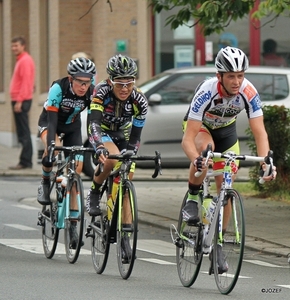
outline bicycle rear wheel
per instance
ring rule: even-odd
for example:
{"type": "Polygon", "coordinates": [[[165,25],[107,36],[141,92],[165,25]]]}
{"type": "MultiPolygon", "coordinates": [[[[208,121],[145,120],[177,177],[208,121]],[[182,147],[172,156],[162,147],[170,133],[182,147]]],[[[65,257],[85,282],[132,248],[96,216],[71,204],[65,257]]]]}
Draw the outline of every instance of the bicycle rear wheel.
{"type": "MultiPolygon", "coordinates": [[[[128,279],[130,276],[133,269],[134,264],[136,256],[137,239],[138,229],[138,218],[137,199],[136,192],[132,181],[126,180],[123,186],[123,194],[122,213],[124,218],[130,219],[131,215],[131,224],[122,224],[122,220],[118,219],[123,217],[118,214],[117,227],[117,257],[119,272],[123,279],[128,279]],[[129,196],[129,201],[124,200],[125,192],[129,196]],[[123,209],[126,205],[126,210],[123,209]]],[[[120,202],[117,204],[121,205],[120,202]]]]}
{"type": "Polygon", "coordinates": [[[106,207],[107,199],[107,193],[104,191],[101,198],[100,203],[101,210],[103,215],[92,217],[91,223],[89,226],[89,231],[93,230],[92,231],[91,238],[91,253],[93,265],[95,270],[98,274],[102,274],[105,269],[107,262],[109,254],[110,245],[109,236],[109,223],[107,217],[107,211],[106,207]]]}
{"type": "MultiPolygon", "coordinates": [[[[183,200],[180,211],[177,230],[179,235],[177,239],[176,248],[176,259],[178,275],[182,285],[186,287],[190,287],[195,281],[199,273],[202,261],[203,256],[202,245],[202,224],[200,223],[195,226],[189,226],[183,221],[182,214],[182,208],[185,206],[187,198],[187,193],[186,193],[183,200]]],[[[201,214],[201,210],[199,207],[199,214],[201,214]]],[[[198,196],[201,197],[201,195],[198,196]]],[[[201,201],[198,202],[201,203],[201,201]]]]}
{"type": "Polygon", "coordinates": [[[74,263],[77,261],[80,251],[80,250],[83,245],[84,218],[84,196],[82,180],[78,174],[74,174],[73,178],[68,180],[68,188],[66,197],[68,198],[65,200],[69,202],[66,204],[69,215],[65,220],[64,237],[66,255],[67,259],[70,263],[74,263]],[[77,197],[74,205],[73,203],[73,197],[77,197]]]}
{"type": "Polygon", "coordinates": [[[227,195],[224,201],[224,210],[223,231],[222,238],[219,234],[217,225],[217,231],[214,238],[213,259],[214,274],[216,283],[219,290],[222,294],[229,294],[234,288],[239,276],[242,264],[245,240],[245,223],[243,201],[240,195],[236,190],[232,189],[227,191],[227,195]],[[223,274],[221,268],[218,264],[218,262],[229,269],[225,272],[223,274]],[[226,212],[228,209],[228,219],[226,212]]]}

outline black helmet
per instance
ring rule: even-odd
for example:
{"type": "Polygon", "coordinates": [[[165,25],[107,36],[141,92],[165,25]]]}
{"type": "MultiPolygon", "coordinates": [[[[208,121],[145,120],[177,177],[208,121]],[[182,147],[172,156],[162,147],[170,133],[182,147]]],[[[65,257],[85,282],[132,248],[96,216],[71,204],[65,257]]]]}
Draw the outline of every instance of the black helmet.
{"type": "Polygon", "coordinates": [[[86,77],[91,78],[96,74],[96,70],[95,65],[92,61],[86,58],[82,57],[79,57],[70,61],[67,67],[67,71],[69,75],[73,76],[86,77]]]}
{"type": "Polygon", "coordinates": [[[122,78],[131,77],[135,78],[137,74],[137,66],[134,60],[127,56],[124,56],[120,54],[112,57],[110,59],[107,64],[107,72],[109,75],[111,79],[118,78],[122,78]]]}
{"type": "Polygon", "coordinates": [[[215,62],[215,66],[218,72],[239,72],[246,71],[248,68],[249,64],[248,59],[244,52],[240,49],[228,46],[229,47],[223,48],[218,52],[215,62]]]}

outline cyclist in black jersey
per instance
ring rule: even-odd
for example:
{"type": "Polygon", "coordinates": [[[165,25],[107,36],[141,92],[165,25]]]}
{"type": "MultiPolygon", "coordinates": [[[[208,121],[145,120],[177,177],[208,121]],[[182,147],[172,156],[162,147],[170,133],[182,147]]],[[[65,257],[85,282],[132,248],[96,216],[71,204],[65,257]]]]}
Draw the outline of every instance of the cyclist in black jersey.
{"type": "MultiPolygon", "coordinates": [[[[103,172],[98,175],[93,177],[92,185],[87,198],[87,210],[90,215],[95,216],[102,213],[99,206],[100,188],[103,182],[117,163],[117,160],[106,160],[107,153],[114,154],[122,153],[128,150],[133,150],[136,154],[139,147],[141,134],[145,121],[148,108],[148,102],[146,98],[135,85],[135,80],[137,73],[137,66],[133,59],[129,57],[121,55],[115,55],[108,60],[107,67],[108,79],[102,81],[96,86],[90,108],[91,115],[88,129],[89,135],[89,139],[96,152],[94,160],[95,164],[104,163],[103,172]]],[[[131,226],[131,220],[129,219],[123,219],[123,226],[131,226]]],[[[125,236],[122,242],[123,248],[130,247],[125,236]]],[[[130,177],[132,179],[134,168],[131,168],[130,177]]],[[[126,199],[124,199],[124,210],[126,210],[126,199]]]]}
{"type": "MultiPolygon", "coordinates": [[[[204,159],[201,155],[202,151],[206,149],[207,145],[211,143],[214,150],[218,152],[225,152],[231,150],[239,154],[239,144],[236,129],[236,116],[245,108],[249,119],[249,124],[255,139],[257,150],[259,156],[267,156],[269,149],[268,137],[264,126],[263,117],[263,113],[259,94],[253,85],[243,76],[248,67],[248,59],[242,50],[231,47],[227,47],[220,50],[216,57],[215,64],[217,71],[216,78],[212,78],[204,81],[198,87],[184,121],[186,122],[185,129],[182,141],[182,147],[185,153],[191,162],[190,167],[188,187],[188,197],[187,202],[183,209],[183,219],[189,224],[193,225],[199,222],[198,211],[198,194],[203,180],[207,172],[205,172],[199,177],[195,177],[195,171],[206,171],[204,159]]],[[[219,259],[218,257],[220,273],[227,271],[227,263],[223,257],[221,249],[218,249],[219,259]]],[[[222,169],[223,160],[213,161],[213,170],[222,169]]],[[[222,175],[215,178],[216,182],[217,192],[221,189],[222,175]]],[[[276,167],[270,176],[262,177],[266,181],[273,180],[276,176],[276,167]]],[[[226,216],[230,214],[230,205],[226,205],[224,209],[224,220],[226,220],[226,216]]],[[[265,164],[260,167],[265,169],[265,164]]],[[[223,230],[227,225],[223,224],[223,230]]]]}
{"type": "MultiPolygon", "coordinates": [[[[41,139],[44,144],[44,152],[42,162],[42,172],[43,174],[41,184],[38,189],[38,194],[37,199],[40,204],[45,205],[50,204],[49,187],[50,189],[50,173],[52,169],[52,164],[48,160],[48,148],[52,140],[55,140],[56,144],[60,145],[59,137],[60,133],[64,133],[63,144],[65,146],[82,145],[81,128],[81,122],[80,113],[85,109],[89,107],[91,100],[94,87],[92,83],[92,79],[96,72],[95,64],[91,61],[83,57],[79,57],[70,61],[67,67],[68,76],[57,80],[53,82],[49,90],[48,95],[38,122],[38,127],[41,139]]],[[[79,156],[77,172],[81,174],[83,162],[83,157],[79,156]]]]}

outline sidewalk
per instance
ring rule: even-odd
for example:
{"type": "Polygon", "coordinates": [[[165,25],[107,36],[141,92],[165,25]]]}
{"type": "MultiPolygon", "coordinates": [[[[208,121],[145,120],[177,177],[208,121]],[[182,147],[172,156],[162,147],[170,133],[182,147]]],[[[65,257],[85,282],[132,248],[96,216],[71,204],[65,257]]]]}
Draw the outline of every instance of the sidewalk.
{"type": "MultiPolygon", "coordinates": [[[[187,188],[187,169],[164,169],[157,179],[152,179],[153,170],[149,169],[136,169],[134,177],[138,199],[139,221],[168,229],[168,241],[170,241],[170,236],[169,229],[171,224],[177,225],[178,214],[180,209],[181,202],[187,188]],[[148,181],[148,186],[140,183],[144,180],[148,181]],[[166,184],[170,181],[178,182],[171,185],[166,184]]],[[[246,221],[246,246],[259,251],[286,257],[290,251],[290,203],[287,203],[250,197],[244,197],[244,202],[246,221]]],[[[41,177],[41,166],[35,162],[32,169],[16,171],[9,170],[8,167],[17,163],[20,149],[16,148],[10,148],[0,145],[0,176],[36,176],[41,177]]],[[[238,174],[237,180],[247,180],[248,172],[248,168],[241,168],[238,174]]],[[[28,204],[38,205],[36,197],[23,200],[28,204]]]]}

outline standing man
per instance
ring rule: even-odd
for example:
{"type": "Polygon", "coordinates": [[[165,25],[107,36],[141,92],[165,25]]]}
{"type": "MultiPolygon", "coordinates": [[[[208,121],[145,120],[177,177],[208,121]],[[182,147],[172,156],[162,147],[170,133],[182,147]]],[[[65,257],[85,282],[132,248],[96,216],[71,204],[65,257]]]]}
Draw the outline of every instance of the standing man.
{"type": "Polygon", "coordinates": [[[12,102],[12,106],[15,122],[17,135],[19,143],[22,145],[22,150],[20,155],[19,162],[16,166],[10,167],[11,170],[18,170],[28,168],[32,168],[32,159],[33,151],[30,131],[28,114],[31,107],[34,88],[35,68],[34,62],[32,58],[25,50],[26,42],[23,37],[19,36],[12,39],[12,51],[16,58],[16,62],[12,77],[10,84],[10,95],[12,102]]]}

